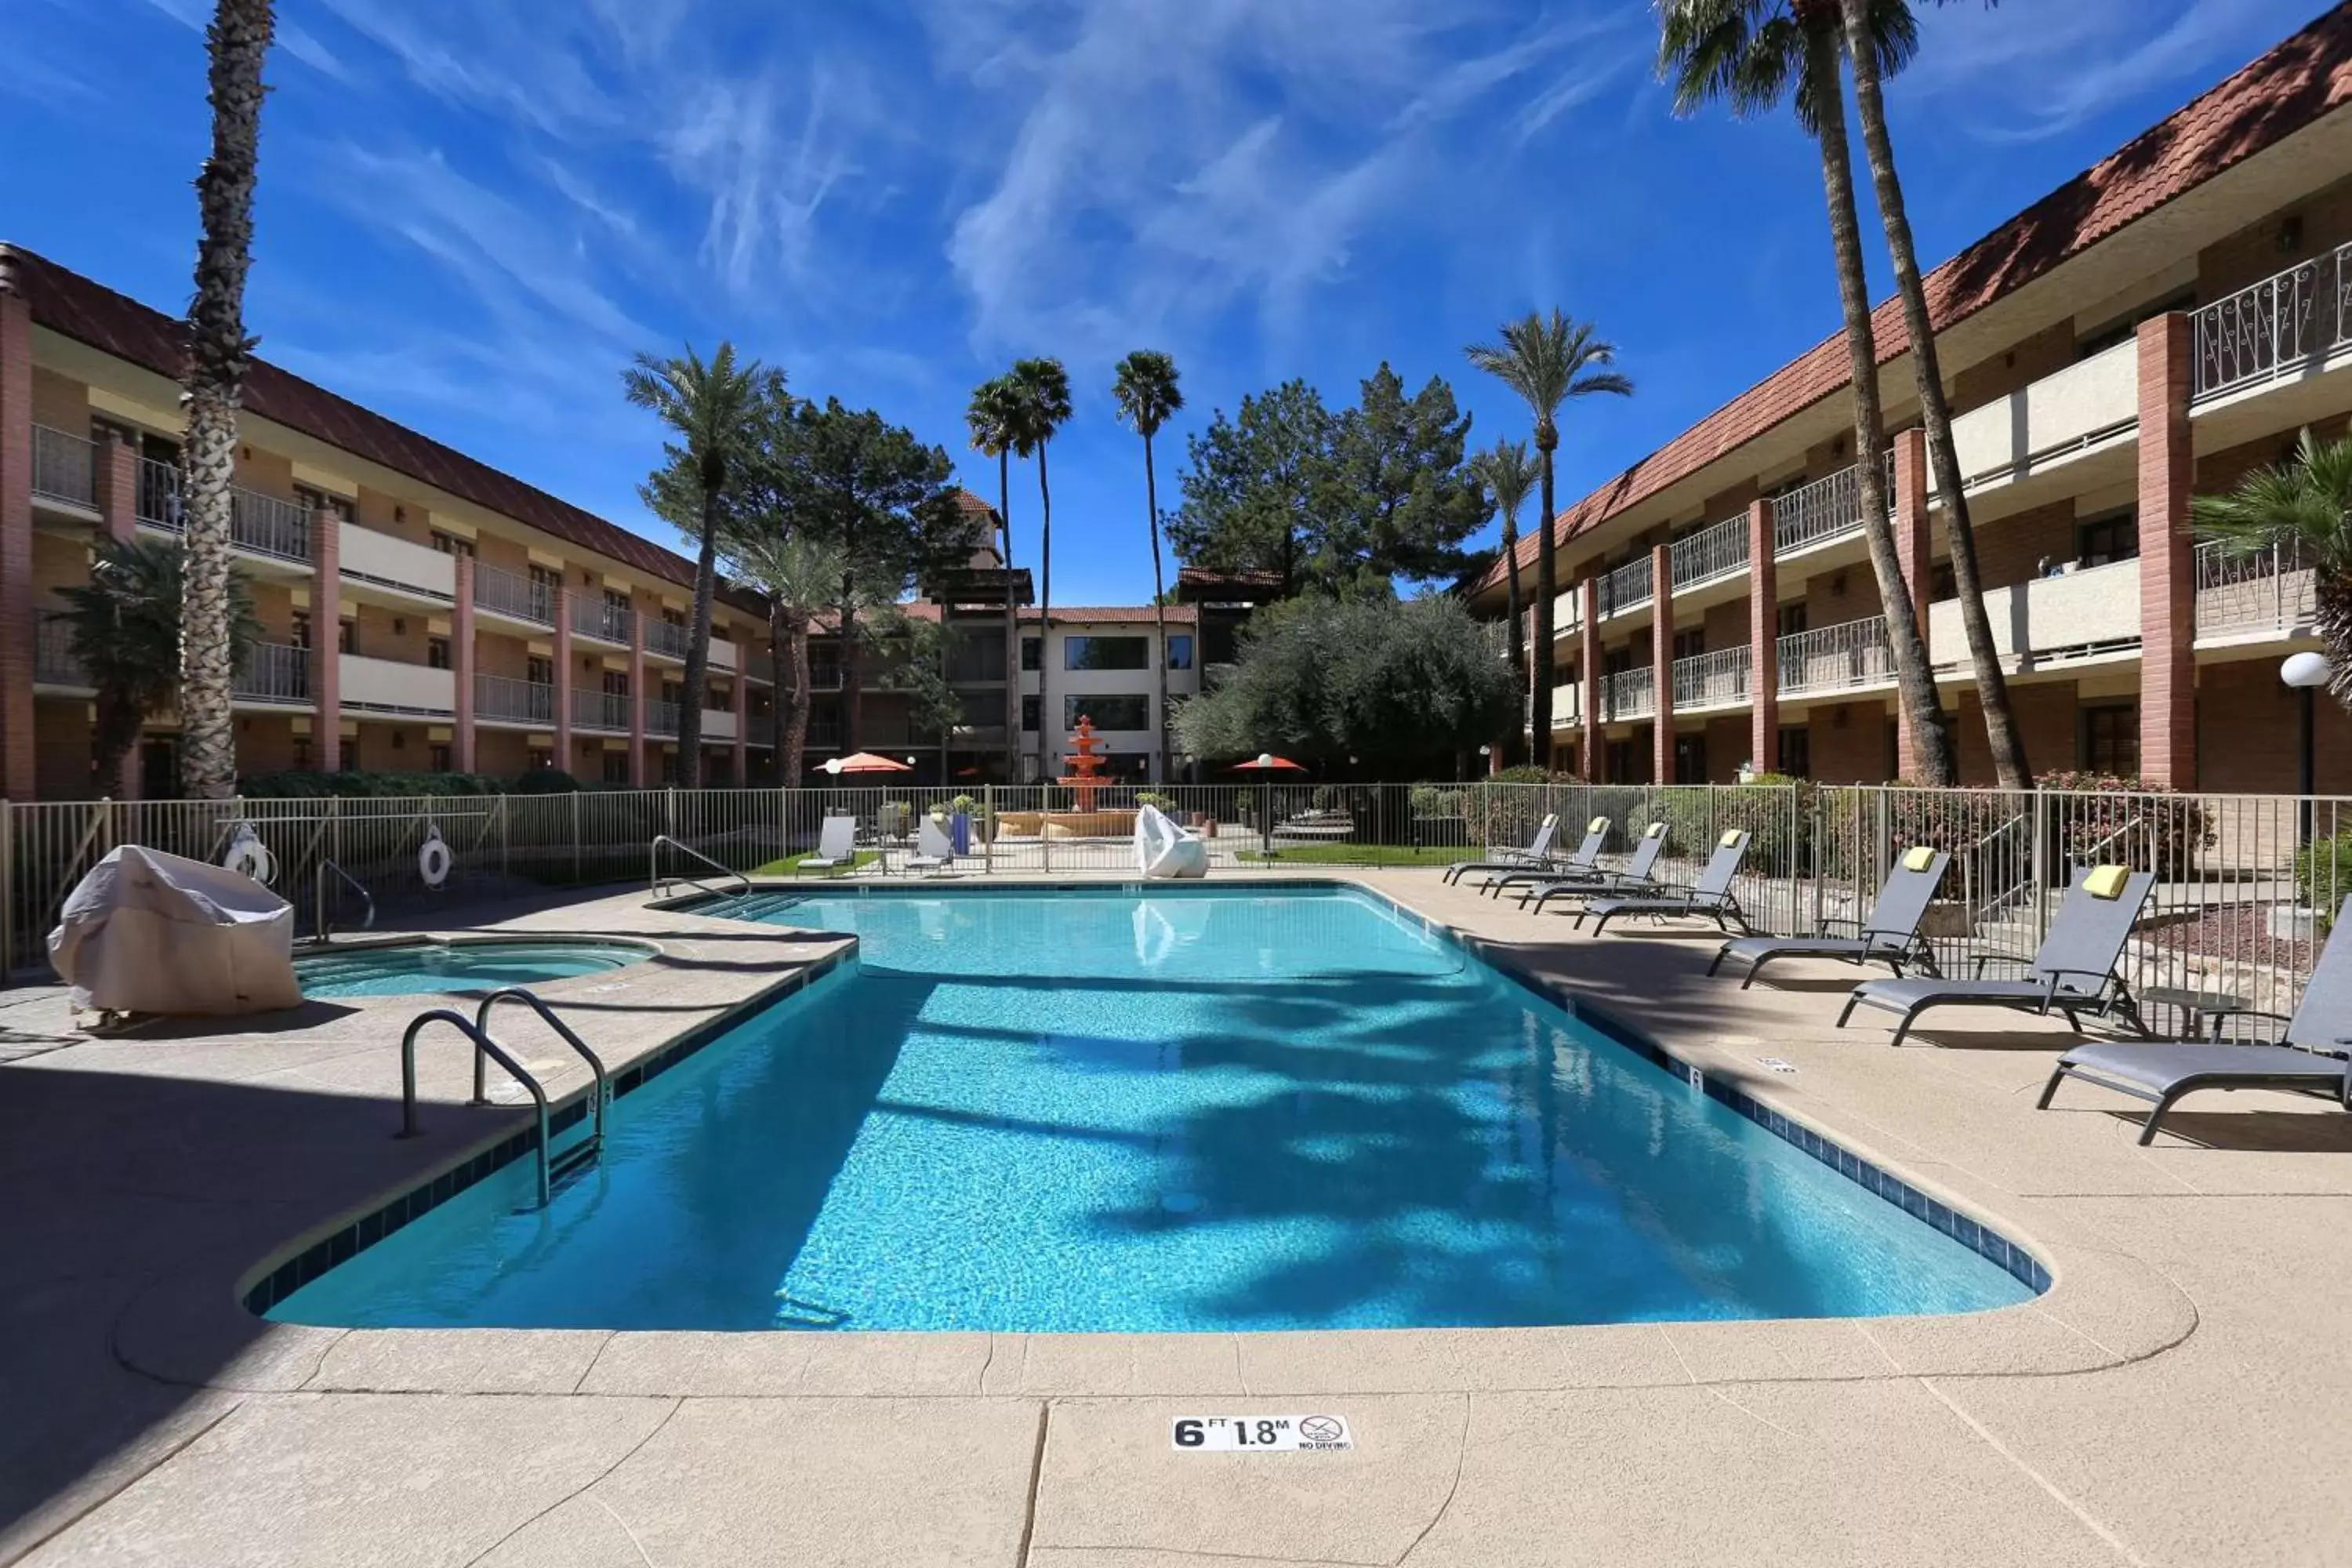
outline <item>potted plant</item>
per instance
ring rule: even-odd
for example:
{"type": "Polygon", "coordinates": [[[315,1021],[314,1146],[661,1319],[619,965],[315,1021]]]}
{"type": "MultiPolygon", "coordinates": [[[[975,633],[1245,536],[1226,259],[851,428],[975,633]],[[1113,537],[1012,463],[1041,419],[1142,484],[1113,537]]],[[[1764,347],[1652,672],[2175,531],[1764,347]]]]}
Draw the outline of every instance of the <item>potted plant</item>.
{"type": "Polygon", "coordinates": [[[972,817],[977,804],[970,794],[961,794],[951,801],[948,823],[950,834],[957,854],[970,854],[972,834],[972,817]]]}

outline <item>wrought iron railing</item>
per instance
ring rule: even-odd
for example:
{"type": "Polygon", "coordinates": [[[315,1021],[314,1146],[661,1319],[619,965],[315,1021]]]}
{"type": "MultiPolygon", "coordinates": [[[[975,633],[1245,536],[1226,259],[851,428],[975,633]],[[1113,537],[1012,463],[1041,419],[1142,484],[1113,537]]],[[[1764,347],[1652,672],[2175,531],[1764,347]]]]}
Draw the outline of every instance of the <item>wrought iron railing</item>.
{"type": "Polygon", "coordinates": [[[1776,646],[1780,695],[1788,696],[1872,687],[1892,681],[1894,671],[1885,620],[1882,615],[1780,637],[1776,646]]]}
{"type": "Polygon", "coordinates": [[[31,490],[37,495],[83,507],[94,507],[97,445],[87,437],[37,424],[32,426],[31,490]]]}
{"type": "MultiPolygon", "coordinates": [[[[238,548],[284,560],[307,563],[313,557],[310,513],[299,504],[237,486],[231,489],[231,542],[238,548]]],[[[182,473],[170,464],[142,458],[139,470],[137,513],[141,521],[175,532],[184,532],[185,521],[182,473]]]]}
{"type": "Polygon", "coordinates": [[[1604,721],[1617,721],[1648,717],[1655,711],[1655,692],[1654,671],[1647,665],[1608,675],[1601,683],[1601,717],[1604,721]]]}
{"type": "Polygon", "coordinates": [[[1677,711],[1713,706],[1744,703],[1750,699],[1753,650],[1744,646],[1685,657],[1673,662],[1674,706],[1677,711]]]}
{"type": "Polygon", "coordinates": [[[1655,595],[1652,557],[1645,554],[1611,571],[1601,579],[1599,588],[1600,614],[1603,618],[1649,604],[1655,595]]]}
{"type": "Polygon", "coordinates": [[[650,618],[646,625],[646,645],[647,651],[679,659],[686,658],[691,639],[688,627],[659,618],[650,618]]]}
{"type": "Polygon", "coordinates": [[[1746,517],[1737,517],[1708,526],[1675,542],[1671,547],[1670,564],[1674,587],[1676,592],[1746,571],[1749,562],[1748,525],[1746,517]]]}
{"type": "Polygon", "coordinates": [[[646,734],[673,738],[678,734],[680,723],[680,703],[656,700],[646,702],[645,724],[646,734]]]}
{"type": "Polygon", "coordinates": [[[2200,400],[2308,368],[2334,350],[2352,342],[2352,245],[2298,264],[2197,310],[2192,317],[2192,397],[2200,400]]]}
{"type": "Polygon", "coordinates": [[[177,531],[184,527],[180,473],[175,465],[142,457],[137,466],[136,515],[139,521],[177,531]]]}
{"type": "Polygon", "coordinates": [[[556,588],[547,583],[477,561],[474,572],[474,602],[477,608],[552,627],[555,620],[556,588]]]}
{"type": "Polygon", "coordinates": [[[2193,550],[2195,635],[2200,638],[2284,637],[2311,626],[2316,610],[2315,574],[2298,543],[2290,541],[2251,552],[2237,552],[2218,541],[2200,543],[2193,550]]]}
{"type": "Polygon", "coordinates": [[[551,726],[555,718],[556,689],[552,684],[478,672],[475,680],[475,716],[478,721],[529,723],[551,726]]]}
{"type": "Polygon", "coordinates": [[[232,678],[233,695],[246,700],[305,704],[310,697],[310,650],[291,645],[256,643],[247,649],[244,664],[232,678]]]}
{"type": "Polygon", "coordinates": [[[612,732],[626,732],[631,729],[630,704],[632,700],[629,696],[595,690],[573,690],[572,722],[577,728],[612,732]]]}
{"type": "Polygon", "coordinates": [[[625,645],[631,640],[634,611],[610,604],[598,596],[575,595],[571,602],[572,628],[574,635],[625,645]]]}
{"type": "MultiPolygon", "coordinates": [[[[1786,553],[1863,529],[1864,520],[1859,463],[1789,492],[1774,500],[1774,532],[1776,554],[1786,553]]],[[[1890,449],[1884,458],[1885,493],[1891,508],[1894,503],[1895,455],[1890,449]]]]}

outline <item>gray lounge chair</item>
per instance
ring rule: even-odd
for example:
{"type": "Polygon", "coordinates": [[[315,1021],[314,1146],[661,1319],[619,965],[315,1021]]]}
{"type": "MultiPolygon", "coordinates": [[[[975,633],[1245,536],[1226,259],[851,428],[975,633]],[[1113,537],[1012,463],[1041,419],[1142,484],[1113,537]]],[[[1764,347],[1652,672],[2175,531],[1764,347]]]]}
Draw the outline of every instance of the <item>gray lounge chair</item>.
{"type": "Polygon", "coordinates": [[[1948,853],[1923,847],[1906,850],[1892,868],[1866,921],[1825,918],[1815,935],[1792,937],[1748,936],[1725,942],[1707,971],[1713,976],[1727,958],[1741,960],[1748,966],[1740,989],[1748,989],[1767,963],[1780,958],[1810,957],[1837,959],[1858,964],[1884,961],[1900,979],[1906,964],[1937,974],[1932,950],[1919,929],[1949,862],[1948,853]],[[1853,926],[1853,936],[1830,934],[1830,926],[1853,926]]]}
{"type": "Polygon", "coordinates": [[[1545,903],[1553,899],[1580,899],[1615,894],[1632,894],[1658,886],[1653,871],[1668,837],[1667,825],[1660,821],[1648,826],[1623,867],[1613,868],[1597,867],[1567,874],[1552,873],[1538,879],[1527,879],[1520,894],[1520,908],[1540,911],[1545,903]]]}
{"type": "Polygon", "coordinates": [[[1580,846],[1563,858],[1554,858],[1543,863],[1498,869],[1479,884],[1482,892],[1498,899],[1507,888],[1556,879],[1583,879],[1601,875],[1601,859],[1612,824],[1606,816],[1595,816],[1590,823],[1580,846]]]}
{"type": "Polygon", "coordinates": [[[2246,1010],[2215,1014],[2215,1041],[2168,1043],[2098,1042],[2076,1047],[2062,1057],[2036,1107],[2046,1110],[2061,1082],[2071,1076],[2153,1104],[2137,1141],[2148,1145],[2171,1106],[2186,1094],[2207,1089],[2267,1088],[2331,1096],[2352,1111],[2352,1063],[2342,1054],[2352,1043],[2352,905],[2347,897],[2293,1017],[2246,1010]],[[2243,1016],[2275,1019],[2286,1025],[2281,1043],[2273,1045],[2221,1043],[2221,1020],[2243,1016]]]}
{"type": "Polygon", "coordinates": [[[1920,1015],[1933,1006],[1990,1005],[2063,1014],[2079,1033],[2083,1014],[2120,1018],[2145,1039],[2147,1033],[2136,1003],[2116,970],[2123,950],[2156,882],[2155,872],[2128,873],[2122,866],[2079,867],[2040,947],[2031,961],[2000,955],[1978,955],[1970,979],[1911,977],[1869,981],[1855,988],[1836,1022],[1842,1028],[1857,1006],[1871,1006],[1901,1015],[1892,1042],[1899,1046],[1920,1015]],[[1982,971],[1992,963],[2017,963],[2028,969],[2027,979],[1986,979],[1982,971]]]}
{"type": "Polygon", "coordinates": [[[856,823],[854,816],[844,815],[828,815],[822,821],[818,846],[814,853],[802,858],[794,867],[794,876],[812,871],[850,870],[856,868],[855,838],[856,823]]]}
{"type": "MultiPolygon", "coordinates": [[[[1546,814],[1528,846],[1523,848],[1488,847],[1484,859],[1455,863],[1448,868],[1443,879],[1447,885],[1454,884],[1469,872],[1501,872],[1550,864],[1554,859],[1552,847],[1558,832],[1559,819],[1558,813],[1546,814]]],[[[1605,836],[1605,819],[1599,822],[1601,833],[1605,836]]],[[[1588,832],[1587,843],[1591,844],[1592,836],[1588,832]]]]}
{"type": "Polygon", "coordinates": [[[1591,900],[1576,919],[1580,930],[1587,914],[1596,917],[1594,935],[1601,934],[1610,920],[1622,915],[1646,915],[1662,919],[1692,916],[1710,918],[1727,931],[1735,921],[1744,933],[1750,929],[1731,889],[1752,836],[1744,830],[1731,829],[1725,831],[1698,878],[1686,887],[1664,882],[1644,892],[1591,900]]]}

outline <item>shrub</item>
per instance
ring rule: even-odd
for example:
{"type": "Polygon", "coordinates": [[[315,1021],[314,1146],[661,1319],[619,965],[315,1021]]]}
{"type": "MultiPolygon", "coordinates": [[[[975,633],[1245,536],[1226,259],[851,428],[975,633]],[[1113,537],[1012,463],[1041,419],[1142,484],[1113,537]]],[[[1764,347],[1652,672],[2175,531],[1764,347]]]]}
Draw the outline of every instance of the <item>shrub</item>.
{"type": "Polygon", "coordinates": [[[251,798],[274,799],[376,798],[412,796],[484,796],[506,794],[507,786],[499,781],[476,773],[454,773],[341,772],[330,773],[309,770],[289,770],[278,773],[252,776],[239,781],[239,794],[251,798]]]}
{"type": "Polygon", "coordinates": [[[517,779],[511,787],[512,793],[523,795],[554,795],[576,793],[583,787],[576,778],[566,771],[551,767],[541,767],[528,770],[517,779]]]}
{"type": "Polygon", "coordinates": [[[2195,851],[2210,847],[2216,837],[2205,805],[2196,796],[2178,795],[2169,787],[2146,784],[2137,777],[2078,772],[2055,772],[2038,776],[2036,783],[2043,790],[2065,792],[2070,797],[2055,806],[2051,837],[2053,875],[2066,865],[2097,859],[2153,868],[2168,879],[2185,878],[2193,870],[2195,851]]]}
{"type": "Polygon", "coordinates": [[[2352,888],[2352,828],[2321,838],[2297,851],[2294,862],[2294,876],[2300,901],[2314,911],[2323,931],[2332,925],[2338,905],[2352,888]]]}
{"type": "Polygon", "coordinates": [[[1418,819],[1460,818],[1467,814],[1469,792],[1463,788],[1446,788],[1433,784],[1419,784],[1412,787],[1409,797],[1412,811],[1418,819]]]}

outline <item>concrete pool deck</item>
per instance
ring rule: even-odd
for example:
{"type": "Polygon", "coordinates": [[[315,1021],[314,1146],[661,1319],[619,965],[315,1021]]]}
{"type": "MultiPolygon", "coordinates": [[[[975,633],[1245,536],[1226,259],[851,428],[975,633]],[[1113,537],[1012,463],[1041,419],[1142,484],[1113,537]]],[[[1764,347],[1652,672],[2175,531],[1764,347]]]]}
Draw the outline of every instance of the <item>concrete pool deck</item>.
{"type": "MultiPolygon", "coordinates": [[[[1874,1021],[1830,1027],[1853,969],[1792,963],[1780,988],[1703,978],[1711,939],[1650,926],[1593,941],[1412,868],[1304,876],[1357,881],[1489,943],[1496,956],[1615,1012],[1664,1047],[2032,1247],[2056,1278],[2037,1301],[1971,1317],[1278,1335],[1051,1336],[323,1330],[264,1323],[237,1304],[238,1289],[304,1243],[517,1127],[519,1110],[467,1109],[467,1055],[455,1035],[429,1037],[420,1074],[425,1138],[397,1142],[397,1037],[417,998],[318,1004],[238,1033],[172,1023],[100,1040],[72,1034],[57,993],[0,993],[0,1248],[11,1264],[0,1329],[0,1563],[1016,1563],[1113,1568],[1237,1563],[2308,1563],[2351,1560],[2352,1356],[2340,1306],[2352,1288],[2352,1116],[2270,1093],[2189,1100],[2154,1148],[2137,1149],[2130,1103],[2084,1086],[2031,1110],[2065,1033],[2033,1018],[1959,1015],[1898,1051],[1874,1021]],[[1171,1416],[1325,1409],[1349,1416],[1359,1446],[1349,1455],[1202,1456],[1171,1451],[1171,1416]]],[[[496,912],[496,930],[651,938],[665,952],[644,967],[541,988],[616,1070],[822,960],[838,947],[646,905],[642,891],[496,912]]],[[[579,1092],[585,1075],[519,1013],[508,1026],[559,1094],[579,1092]]]]}

